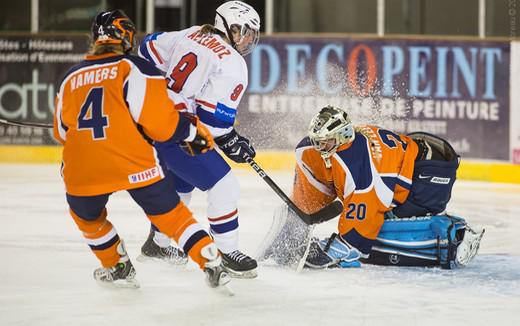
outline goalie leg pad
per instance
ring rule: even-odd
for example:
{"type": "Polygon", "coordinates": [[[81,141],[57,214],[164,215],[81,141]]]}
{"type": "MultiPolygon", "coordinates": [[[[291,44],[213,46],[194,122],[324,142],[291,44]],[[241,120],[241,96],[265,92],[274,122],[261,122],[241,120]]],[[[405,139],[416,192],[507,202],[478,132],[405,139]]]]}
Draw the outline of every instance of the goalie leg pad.
{"type": "Polygon", "coordinates": [[[440,266],[447,269],[465,265],[476,255],[483,231],[479,232],[472,231],[463,219],[459,217],[443,215],[385,220],[369,258],[364,262],[381,265],[416,266],[440,266]]]}

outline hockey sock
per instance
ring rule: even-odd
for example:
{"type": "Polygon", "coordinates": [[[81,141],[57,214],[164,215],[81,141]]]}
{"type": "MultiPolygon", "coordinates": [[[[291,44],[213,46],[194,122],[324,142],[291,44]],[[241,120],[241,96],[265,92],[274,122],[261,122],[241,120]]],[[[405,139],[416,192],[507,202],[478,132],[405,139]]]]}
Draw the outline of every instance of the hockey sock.
{"type": "Polygon", "coordinates": [[[224,253],[228,253],[237,250],[239,241],[238,236],[238,211],[239,210],[235,209],[227,214],[220,216],[212,217],[208,217],[210,227],[210,231],[215,243],[220,251],[224,253]]]}
{"type": "Polygon", "coordinates": [[[112,267],[116,265],[120,258],[120,256],[117,251],[117,246],[120,241],[119,237],[111,222],[106,219],[107,215],[106,209],[103,209],[101,215],[96,219],[91,221],[83,219],[71,210],[69,210],[70,214],[82,233],[92,251],[100,261],[103,267],[112,267]]]}

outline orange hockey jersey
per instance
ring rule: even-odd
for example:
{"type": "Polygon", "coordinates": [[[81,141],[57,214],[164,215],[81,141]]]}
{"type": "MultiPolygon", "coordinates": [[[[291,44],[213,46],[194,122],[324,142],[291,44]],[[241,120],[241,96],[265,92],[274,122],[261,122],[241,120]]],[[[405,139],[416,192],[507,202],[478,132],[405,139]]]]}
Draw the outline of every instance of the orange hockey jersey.
{"type": "Polygon", "coordinates": [[[338,229],[340,236],[367,256],[384,221],[384,213],[390,210],[394,206],[403,203],[407,197],[411,186],[415,159],[418,152],[418,146],[413,140],[404,135],[398,135],[390,131],[373,126],[362,126],[356,128],[355,140],[351,143],[341,146],[331,158],[331,167],[327,168],[319,152],[312,147],[309,138],[304,138],[296,148],[296,175],[293,192],[293,198],[296,204],[303,210],[309,213],[316,211],[336,198],[342,199],[345,208],[339,220],[338,229]]]}
{"type": "Polygon", "coordinates": [[[99,56],[87,56],[85,60],[69,70],[60,87],[56,100],[56,108],[54,122],[54,137],[64,145],[62,171],[67,193],[79,196],[99,195],[125,189],[131,189],[145,186],[162,179],[164,175],[155,150],[145,136],[158,141],[165,141],[189,130],[187,119],[181,118],[167,94],[166,81],[156,68],[143,59],[129,55],[106,54],[99,56]]]}

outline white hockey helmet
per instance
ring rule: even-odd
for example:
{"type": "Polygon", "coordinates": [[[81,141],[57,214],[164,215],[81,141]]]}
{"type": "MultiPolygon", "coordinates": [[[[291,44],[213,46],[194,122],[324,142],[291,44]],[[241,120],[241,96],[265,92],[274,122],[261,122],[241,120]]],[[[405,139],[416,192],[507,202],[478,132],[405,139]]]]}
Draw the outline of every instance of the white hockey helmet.
{"type": "Polygon", "coordinates": [[[228,1],[221,5],[216,10],[216,14],[214,27],[226,35],[229,39],[233,47],[243,56],[245,56],[253,51],[257,44],[259,39],[260,23],[260,17],[253,7],[241,1],[228,1]]]}
{"type": "Polygon", "coordinates": [[[321,155],[326,161],[336,152],[337,148],[344,144],[352,142],[355,137],[354,127],[347,113],[341,109],[331,106],[326,106],[312,119],[308,129],[308,135],[313,146],[321,155]]]}

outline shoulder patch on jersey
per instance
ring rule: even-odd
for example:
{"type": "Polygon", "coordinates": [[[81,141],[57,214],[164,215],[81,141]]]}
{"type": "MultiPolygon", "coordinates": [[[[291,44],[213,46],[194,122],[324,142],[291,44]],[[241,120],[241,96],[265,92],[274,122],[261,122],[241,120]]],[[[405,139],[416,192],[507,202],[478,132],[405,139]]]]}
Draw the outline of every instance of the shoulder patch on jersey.
{"type": "Polygon", "coordinates": [[[154,42],[157,38],[157,37],[164,33],[165,32],[156,32],[158,33],[149,34],[144,38],[139,47],[139,55],[143,57],[147,60],[156,65],[157,64],[163,64],[163,60],[155,48],[154,45],[153,40],[154,42]],[[153,52],[153,57],[148,48],[149,45],[152,52],[153,52]]]}
{"type": "Polygon", "coordinates": [[[367,139],[360,133],[356,133],[354,141],[348,149],[336,152],[337,156],[345,163],[352,175],[356,186],[356,190],[363,190],[370,186],[372,182],[372,175],[370,158],[370,154],[368,151],[367,139]]]}
{"type": "Polygon", "coordinates": [[[312,146],[311,142],[309,137],[308,136],[304,138],[297,144],[296,149],[304,147],[307,147],[312,146]]]}
{"type": "Polygon", "coordinates": [[[131,55],[127,55],[123,58],[127,59],[133,63],[143,74],[151,76],[163,76],[161,72],[151,63],[145,59],[137,56],[131,55]]]}
{"type": "Polygon", "coordinates": [[[144,43],[150,41],[156,40],[158,36],[164,33],[165,32],[154,32],[156,33],[147,34],[143,40],[142,43],[144,43]]]}

